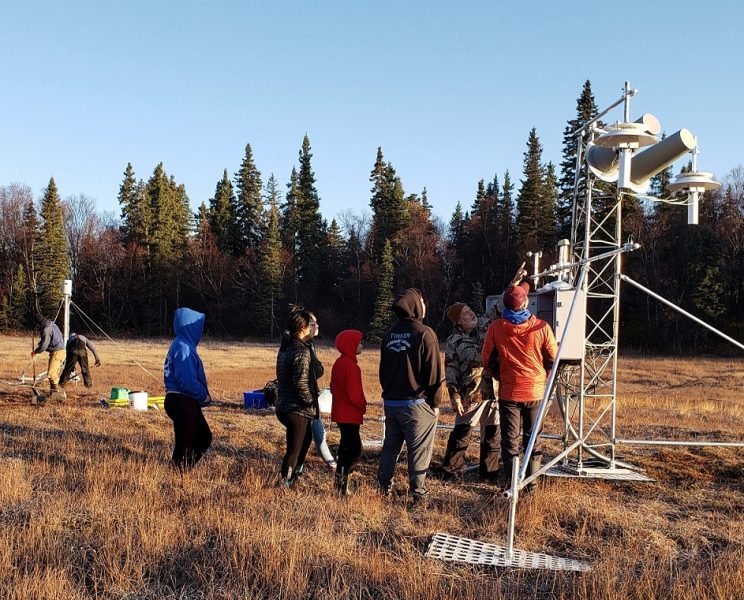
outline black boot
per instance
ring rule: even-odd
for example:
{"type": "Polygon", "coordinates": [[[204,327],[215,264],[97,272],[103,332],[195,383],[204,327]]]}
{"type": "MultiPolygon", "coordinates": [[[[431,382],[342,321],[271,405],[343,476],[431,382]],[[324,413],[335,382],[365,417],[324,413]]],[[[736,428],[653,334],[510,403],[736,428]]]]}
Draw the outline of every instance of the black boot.
{"type": "Polygon", "coordinates": [[[446,481],[451,480],[461,473],[464,463],[465,456],[468,446],[471,425],[467,424],[459,424],[454,427],[449,436],[442,466],[441,478],[446,481]]]}
{"type": "Polygon", "coordinates": [[[499,483],[504,485],[509,488],[511,484],[512,474],[512,467],[513,463],[511,459],[512,458],[506,459],[502,455],[502,460],[503,462],[501,470],[499,472],[499,477],[498,479],[499,483]]]}
{"type": "Polygon", "coordinates": [[[484,440],[480,445],[479,477],[481,481],[493,483],[497,483],[499,479],[499,461],[500,455],[498,435],[498,427],[491,425],[485,427],[484,440]]]}
{"type": "Polygon", "coordinates": [[[304,469],[304,464],[300,464],[295,467],[294,471],[291,472],[288,479],[289,485],[288,487],[292,487],[296,484],[299,477],[302,473],[304,469]]]}
{"type": "Polygon", "coordinates": [[[339,496],[343,497],[347,497],[352,495],[350,487],[350,482],[351,470],[347,467],[341,467],[337,469],[335,477],[335,489],[339,496]]]}

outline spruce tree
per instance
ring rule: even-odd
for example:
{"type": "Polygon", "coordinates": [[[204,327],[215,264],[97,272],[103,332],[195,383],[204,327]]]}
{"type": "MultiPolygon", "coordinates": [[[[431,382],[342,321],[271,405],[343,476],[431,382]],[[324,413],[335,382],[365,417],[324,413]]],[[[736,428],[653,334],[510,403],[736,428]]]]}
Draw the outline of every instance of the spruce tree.
{"type": "Polygon", "coordinates": [[[524,154],[523,171],[524,178],[521,182],[521,186],[517,200],[517,214],[516,221],[517,245],[520,251],[537,250],[543,249],[536,247],[543,235],[541,228],[544,222],[543,208],[544,178],[542,164],[542,147],[536,132],[536,128],[533,127],[528,135],[527,150],[524,154]]]}
{"type": "Polygon", "coordinates": [[[38,287],[39,299],[39,309],[43,314],[54,318],[62,298],[62,282],[70,276],[70,261],[61,205],[57,187],[52,177],[42,199],[40,214],[42,220],[38,242],[35,247],[36,255],[34,262],[37,272],[36,283],[38,287]]]}
{"type": "Polygon", "coordinates": [[[484,180],[480,179],[478,182],[477,187],[476,196],[473,203],[471,207],[471,214],[478,212],[480,208],[481,203],[486,195],[486,188],[484,180]]]}
{"type": "Polygon", "coordinates": [[[465,219],[462,210],[462,204],[458,201],[449,223],[449,237],[450,243],[455,250],[458,251],[463,247],[465,234],[465,219]]]}
{"type": "Polygon", "coordinates": [[[121,208],[122,232],[125,243],[134,242],[145,246],[148,242],[152,223],[152,211],[146,196],[143,182],[136,180],[132,165],[128,163],[124,173],[124,178],[119,190],[118,199],[121,208]]]}
{"type": "Polygon", "coordinates": [[[281,225],[282,221],[281,204],[281,196],[280,187],[273,173],[272,173],[266,183],[264,188],[262,200],[263,204],[266,208],[263,212],[260,223],[260,244],[264,240],[269,217],[272,209],[276,209],[278,216],[278,223],[280,239],[281,239],[281,225]]]}
{"type": "Polygon", "coordinates": [[[495,208],[495,215],[497,219],[500,219],[501,209],[500,186],[499,183],[498,175],[494,174],[493,180],[488,184],[487,189],[487,196],[493,199],[495,208]]]}
{"type": "Polygon", "coordinates": [[[313,299],[320,285],[320,275],[322,271],[322,264],[325,248],[325,233],[323,220],[320,211],[320,200],[315,185],[315,177],[311,164],[312,153],[308,136],[305,135],[299,155],[300,166],[298,175],[296,205],[297,231],[297,252],[295,258],[297,269],[297,275],[303,292],[308,295],[309,300],[313,299]]]}
{"type": "Polygon", "coordinates": [[[370,205],[373,212],[372,235],[372,242],[374,255],[378,260],[384,250],[386,241],[390,241],[394,250],[398,233],[407,225],[407,204],[402,184],[393,166],[385,161],[380,147],[378,147],[376,160],[369,179],[373,184],[370,205]]]}
{"type": "Polygon", "coordinates": [[[10,305],[10,301],[8,296],[4,295],[0,301],[0,329],[4,330],[8,330],[12,328],[10,315],[11,311],[10,305]]]}
{"type": "Polygon", "coordinates": [[[514,206],[513,195],[514,187],[511,181],[511,177],[508,169],[504,175],[504,181],[501,196],[501,229],[500,233],[502,238],[507,245],[512,240],[514,224],[514,206]]]}
{"type": "Polygon", "coordinates": [[[343,277],[345,269],[345,264],[346,244],[336,219],[332,219],[330,226],[328,228],[326,238],[326,257],[324,263],[324,289],[328,290],[332,289],[336,291],[338,283],[343,277]]]}
{"type": "Polygon", "coordinates": [[[474,312],[479,315],[484,313],[485,309],[485,294],[483,286],[480,281],[476,281],[476,282],[472,284],[472,292],[471,307],[474,312]]]}
{"type": "Polygon", "coordinates": [[[35,259],[37,253],[36,246],[38,241],[39,231],[39,223],[37,213],[33,202],[30,198],[24,209],[23,216],[21,238],[21,253],[26,275],[29,292],[29,297],[30,309],[33,313],[40,314],[40,309],[38,301],[37,272],[35,259]]]}
{"type": "Polygon", "coordinates": [[[370,342],[379,343],[390,324],[392,319],[391,309],[393,301],[393,291],[394,269],[392,247],[389,240],[386,240],[379,262],[376,279],[377,291],[372,320],[367,333],[367,338],[370,342]]]}
{"type": "Polygon", "coordinates": [[[257,251],[261,241],[261,221],[263,217],[262,187],[261,174],[255,165],[251,144],[246,144],[245,153],[239,170],[235,175],[235,187],[237,195],[236,217],[240,236],[240,240],[237,249],[237,254],[243,255],[246,249],[257,251]]]}
{"type": "Polygon", "coordinates": [[[430,216],[432,211],[432,207],[428,199],[428,192],[425,186],[422,191],[421,198],[421,206],[430,216]]]}
{"type": "MultiPolygon", "coordinates": [[[[574,187],[576,175],[576,161],[578,149],[577,138],[571,134],[577,130],[597,116],[598,111],[592,91],[590,81],[586,79],[577,102],[575,118],[568,121],[564,131],[561,167],[561,175],[559,183],[560,191],[560,197],[557,216],[561,237],[569,238],[570,232],[572,207],[574,198],[574,187]]],[[[586,162],[582,161],[578,181],[578,193],[581,197],[585,193],[587,171],[586,162]]]]}
{"type": "Polygon", "coordinates": [[[155,168],[145,187],[146,198],[153,218],[149,243],[151,249],[152,259],[158,267],[171,266],[177,264],[183,256],[183,252],[187,241],[191,220],[188,199],[183,184],[179,185],[172,176],[168,176],[161,161],[155,168]]]}
{"type": "Polygon", "coordinates": [[[145,195],[153,218],[147,247],[148,257],[144,272],[145,302],[143,311],[149,323],[150,330],[163,334],[169,326],[173,307],[180,305],[181,283],[184,273],[182,268],[193,221],[185,186],[176,182],[174,176],[168,176],[161,161],[155,168],[144,189],[145,195]]]}
{"type": "Polygon", "coordinates": [[[554,164],[550,161],[545,168],[545,176],[543,184],[543,192],[541,200],[540,221],[540,231],[541,235],[539,242],[542,248],[551,248],[556,244],[558,231],[556,215],[558,207],[559,195],[558,182],[554,164]]]}
{"type": "Polygon", "coordinates": [[[228,176],[227,168],[223,170],[223,179],[217,182],[214,195],[210,200],[209,213],[210,225],[218,246],[220,250],[227,254],[240,255],[242,246],[241,234],[236,216],[236,201],[232,185],[228,176]]]}
{"type": "Polygon", "coordinates": [[[508,169],[504,175],[504,181],[501,194],[500,221],[499,227],[500,237],[503,249],[503,258],[501,271],[498,275],[498,282],[499,287],[505,284],[508,279],[506,273],[512,273],[514,268],[513,263],[516,256],[514,228],[515,230],[513,193],[514,189],[508,169]]]}
{"type": "Polygon", "coordinates": [[[287,185],[288,190],[286,195],[284,204],[281,207],[280,232],[283,246],[292,253],[296,253],[298,223],[297,206],[297,200],[299,193],[299,176],[295,166],[292,170],[289,183],[287,185]]]}
{"type": "Polygon", "coordinates": [[[10,297],[6,314],[7,322],[7,327],[13,329],[19,329],[28,325],[32,322],[30,311],[31,305],[29,301],[29,291],[25,271],[23,265],[18,264],[10,292],[10,297]]]}
{"type": "Polygon", "coordinates": [[[278,202],[279,196],[277,183],[272,173],[267,183],[266,196],[268,203],[268,207],[261,239],[259,246],[259,300],[257,304],[257,324],[260,332],[268,332],[273,340],[276,321],[276,315],[282,293],[283,276],[282,271],[282,244],[280,234],[280,215],[278,202]]]}
{"type": "Polygon", "coordinates": [[[208,237],[213,236],[209,210],[206,204],[203,201],[199,206],[194,220],[196,225],[195,242],[199,244],[203,243],[208,237]]]}

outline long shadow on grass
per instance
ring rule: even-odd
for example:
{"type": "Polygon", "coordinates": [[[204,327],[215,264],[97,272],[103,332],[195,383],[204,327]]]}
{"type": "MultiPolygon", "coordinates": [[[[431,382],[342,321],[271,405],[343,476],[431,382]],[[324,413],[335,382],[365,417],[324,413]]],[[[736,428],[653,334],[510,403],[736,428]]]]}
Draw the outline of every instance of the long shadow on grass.
{"type": "Polygon", "coordinates": [[[51,464],[63,464],[68,465],[70,461],[48,449],[48,441],[74,440],[84,448],[92,448],[94,452],[84,454],[79,462],[85,462],[89,459],[110,456],[129,461],[149,461],[159,456],[166,456],[169,452],[168,446],[163,442],[153,438],[151,442],[152,452],[132,449],[124,444],[125,440],[115,437],[98,434],[82,430],[68,428],[62,429],[46,427],[32,427],[3,423],[0,427],[3,447],[2,456],[47,462],[51,464]]]}

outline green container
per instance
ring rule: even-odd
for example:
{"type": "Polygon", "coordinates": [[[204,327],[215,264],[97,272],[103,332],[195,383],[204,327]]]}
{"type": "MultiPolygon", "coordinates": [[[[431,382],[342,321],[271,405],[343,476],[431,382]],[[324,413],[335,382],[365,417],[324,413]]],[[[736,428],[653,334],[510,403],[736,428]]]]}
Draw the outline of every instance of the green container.
{"type": "Polygon", "coordinates": [[[110,400],[128,400],[129,389],[125,388],[119,387],[115,387],[111,389],[111,393],[110,400]]]}

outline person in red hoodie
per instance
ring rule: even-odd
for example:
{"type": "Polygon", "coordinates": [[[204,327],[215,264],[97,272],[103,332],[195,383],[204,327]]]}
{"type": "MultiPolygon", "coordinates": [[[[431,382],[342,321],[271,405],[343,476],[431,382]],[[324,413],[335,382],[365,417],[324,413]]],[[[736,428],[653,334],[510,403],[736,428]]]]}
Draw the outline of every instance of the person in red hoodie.
{"type": "Polygon", "coordinates": [[[362,385],[361,370],[357,362],[357,357],[362,351],[362,332],[357,330],[343,330],[335,337],[335,346],[341,354],[332,367],[331,379],[332,407],[331,418],[339,427],[341,435],[338,451],[335,485],[338,493],[344,496],[350,495],[349,478],[352,466],[362,453],[360,429],[366,409],[366,401],[362,385]]]}

